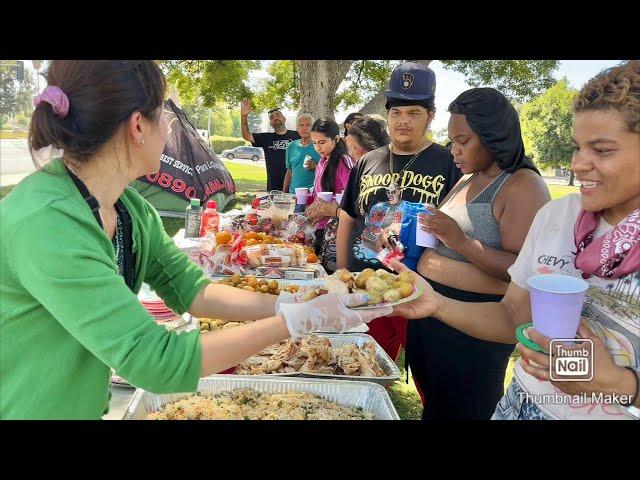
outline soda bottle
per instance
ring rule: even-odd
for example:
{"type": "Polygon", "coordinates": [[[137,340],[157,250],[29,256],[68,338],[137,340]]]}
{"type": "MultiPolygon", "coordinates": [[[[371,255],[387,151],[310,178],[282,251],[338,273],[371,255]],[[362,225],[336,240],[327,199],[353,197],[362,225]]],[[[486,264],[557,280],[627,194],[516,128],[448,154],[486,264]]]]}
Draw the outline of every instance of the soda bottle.
{"type": "Polygon", "coordinates": [[[203,237],[210,233],[214,234],[218,232],[220,220],[220,217],[217,211],[217,204],[214,200],[209,200],[206,204],[206,209],[202,215],[200,231],[200,236],[203,237]]]}

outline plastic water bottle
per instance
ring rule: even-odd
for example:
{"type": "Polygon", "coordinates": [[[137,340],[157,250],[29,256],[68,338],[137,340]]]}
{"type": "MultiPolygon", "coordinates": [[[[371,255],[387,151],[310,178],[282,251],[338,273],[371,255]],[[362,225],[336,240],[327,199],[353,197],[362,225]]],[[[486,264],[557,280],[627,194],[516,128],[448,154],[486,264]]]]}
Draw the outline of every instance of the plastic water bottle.
{"type": "Polygon", "coordinates": [[[192,198],[189,205],[186,209],[185,228],[185,238],[195,238],[200,236],[201,217],[202,217],[203,210],[200,204],[200,199],[196,198],[192,198]]]}

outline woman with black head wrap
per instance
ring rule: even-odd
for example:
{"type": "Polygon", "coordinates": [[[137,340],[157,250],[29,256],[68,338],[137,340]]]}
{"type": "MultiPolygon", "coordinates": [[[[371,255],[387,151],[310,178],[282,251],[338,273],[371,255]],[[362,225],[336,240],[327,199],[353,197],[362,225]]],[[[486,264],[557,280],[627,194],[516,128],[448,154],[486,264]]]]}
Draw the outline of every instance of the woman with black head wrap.
{"type": "MultiPolygon", "coordinates": [[[[435,290],[450,298],[466,302],[499,301],[505,293],[509,280],[507,268],[514,263],[537,211],[550,199],[549,192],[537,169],[525,154],[517,112],[504,96],[493,88],[475,88],[461,94],[448,108],[451,113],[448,128],[454,162],[464,175],[436,210],[421,221],[423,230],[436,236],[439,241],[436,249],[426,249],[419,262],[418,271],[429,280],[435,290]]],[[[432,318],[409,323],[407,354],[412,371],[427,396],[423,419],[489,419],[503,393],[504,372],[514,345],[478,340],[432,318]]]]}

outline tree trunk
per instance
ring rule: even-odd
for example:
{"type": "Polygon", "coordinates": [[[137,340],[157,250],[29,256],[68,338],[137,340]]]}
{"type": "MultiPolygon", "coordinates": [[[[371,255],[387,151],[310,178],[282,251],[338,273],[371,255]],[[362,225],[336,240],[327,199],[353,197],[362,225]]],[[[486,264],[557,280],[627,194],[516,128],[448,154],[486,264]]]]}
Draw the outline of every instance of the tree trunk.
{"type": "Polygon", "coordinates": [[[367,115],[373,114],[377,114],[382,115],[386,117],[386,111],[385,106],[386,102],[386,98],[380,90],[366,105],[360,109],[360,113],[367,115]]]}
{"type": "MultiPolygon", "coordinates": [[[[365,114],[378,114],[386,117],[386,111],[385,106],[386,102],[386,98],[383,94],[383,91],[380,91],[366,104],[360,109],[360,113],[365,114]]],[[[417,63],[423,64],[427,66],[433,61],[431,60],[415,60],[416,64],[417,63]]]]}
{"type": "Polygon", "coordinates": [[[300,86],[300,95],[299,112],[310,113],[316,118],[324,115],[334,119],[334,100],[336,91],[348,72],[353,62],[352,60],[296,60],[299,72],[300,86]]]}
{"type": "Polygon", "coordinates": [[[574,186],[574,178],[575,176],[573,170],[570,170],[570,173],[569,186],[574,186]]]}

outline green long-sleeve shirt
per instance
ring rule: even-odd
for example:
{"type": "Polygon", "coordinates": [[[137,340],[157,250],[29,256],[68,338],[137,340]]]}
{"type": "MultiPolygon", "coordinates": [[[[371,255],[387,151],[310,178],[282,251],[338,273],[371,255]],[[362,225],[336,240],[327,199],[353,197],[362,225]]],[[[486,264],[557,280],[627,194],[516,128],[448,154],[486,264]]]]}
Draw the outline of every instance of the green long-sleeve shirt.
{"type": "MultiPolygon", "coordinates": [[[[0,418],[72,418],[99,419],[108,407],[110,367],[137,386],[156,393],[195,391],[201,367],[199,331],[177,334],[156,324],[118,274],[114,250],[111,241],[97,223],[90,209],[59,160],[53,160],[46,171],[37,172],[24,179],[0,204],[0,418]]],[[[202,271],[177,248],[166,233],[155,209],[134,190],[127,187],[121,198],[132,219],[133,243],[136,273],[135,293],[145,281],[162,297],[167,305],[179,313],[185,312],[197,294],[208,282],[202,271]]]]}

